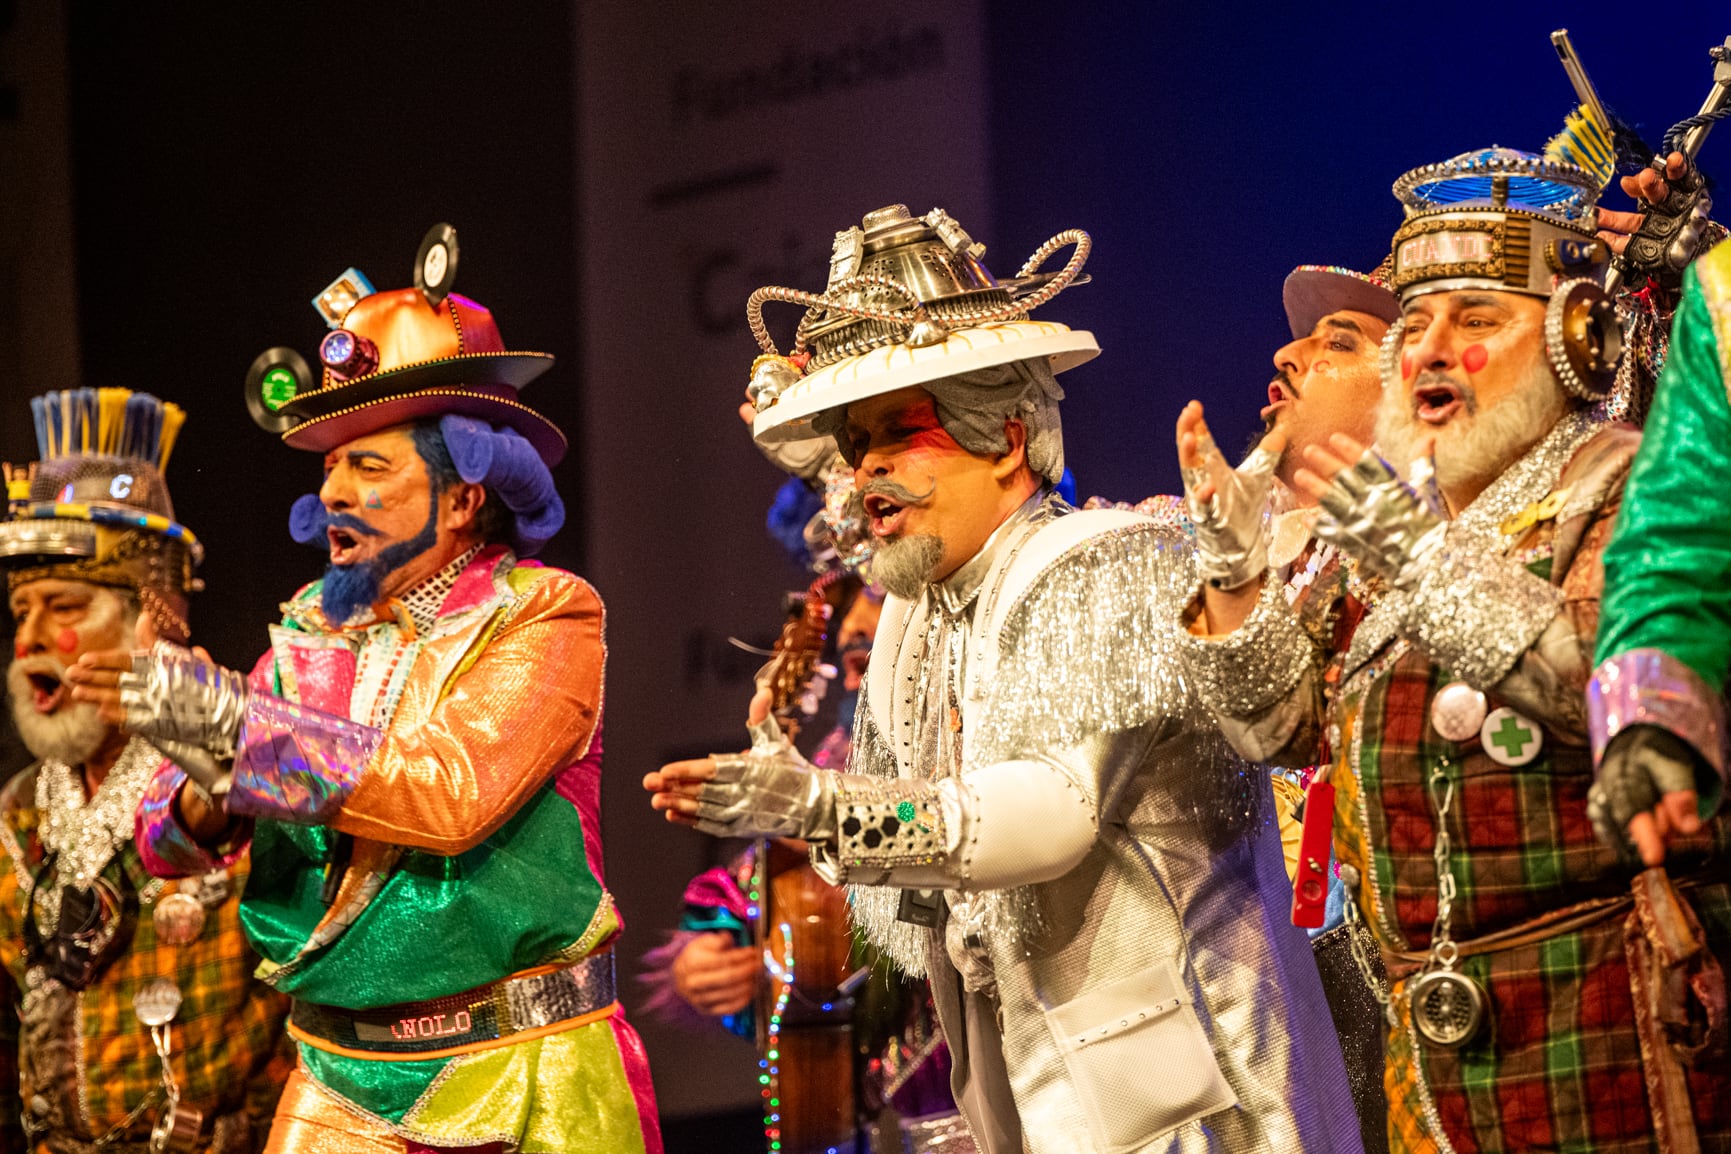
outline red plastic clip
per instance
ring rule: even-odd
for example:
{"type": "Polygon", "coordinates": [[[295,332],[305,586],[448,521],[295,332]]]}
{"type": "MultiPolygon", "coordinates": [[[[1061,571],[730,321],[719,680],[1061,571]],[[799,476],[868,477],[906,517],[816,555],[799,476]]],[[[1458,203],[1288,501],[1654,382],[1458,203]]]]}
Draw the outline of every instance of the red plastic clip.
{"type": "Polygon", "coordinates": [[[1328,766],[1317,772],[1306,792],[1291,913],[1292,924],[1307,929],[1319,928],[1324,922],[1327,901],[1334,806],[1334,788],[1328,780],[1328,766]]]}

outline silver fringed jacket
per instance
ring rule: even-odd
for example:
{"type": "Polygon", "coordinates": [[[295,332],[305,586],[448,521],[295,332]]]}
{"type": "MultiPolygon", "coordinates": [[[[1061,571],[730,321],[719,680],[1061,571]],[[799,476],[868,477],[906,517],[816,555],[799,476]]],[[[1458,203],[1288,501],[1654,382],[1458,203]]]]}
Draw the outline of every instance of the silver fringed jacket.
{"type": "Polygon", "coordinates": [[[869,798],[857,798],[836,842],[813,851],[820,867],[851,883],[855,920],[908,972],[928,975],[954,1058],[953,1088],[981,1149],[991,1154],[1361,1151],[1358,1127],[1339,1048],[1306,936],[1289,922],[1290,897],[1266,771],[1238,759],[1215,731],[1175,662],[1177,611],[1195,585],[1188,537],[1181,527],[1127,511],[1074,512],[1052,497],[1031,499],[960,571],[910,601],[887,598],[860,708],[850,770],[883,780],[883,821],[872,818],[869,798]],[[942,891],[923,927],[901,918],[923,890],[942,891]]]}

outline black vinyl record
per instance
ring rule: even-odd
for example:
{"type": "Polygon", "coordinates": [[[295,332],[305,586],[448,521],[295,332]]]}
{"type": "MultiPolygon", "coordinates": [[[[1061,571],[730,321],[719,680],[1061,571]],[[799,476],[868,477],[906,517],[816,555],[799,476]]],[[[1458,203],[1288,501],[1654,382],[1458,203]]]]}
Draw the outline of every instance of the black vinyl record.
{"type": "Polygon", "coordinates": [[[436,306],[442,302],[453,284],[458,264],[458,247],[456,230],[450,224],[442,222],[431,227],[421,241],[414,268],[414,284],[431,306],[436,306]]]}
{"type": "Polygon", "coordinates": [[[268,349],[255,358],[246,376],[245,397],[248,410],[255,423],[268,432],[281,434],[299,422],[279,410],[314,386],[314,379],[306,360],[292,348],[279,346],[268,349]]]}

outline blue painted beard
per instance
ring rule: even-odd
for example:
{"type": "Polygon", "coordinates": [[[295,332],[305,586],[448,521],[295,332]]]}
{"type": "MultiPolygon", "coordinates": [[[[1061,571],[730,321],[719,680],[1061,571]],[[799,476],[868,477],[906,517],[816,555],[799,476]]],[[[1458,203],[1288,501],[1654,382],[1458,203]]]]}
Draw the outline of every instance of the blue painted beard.
{"type": "MultiPolygon", "coordinates": [[[[321,591],[321,609],[330,625],[341,627],[358,611],[377,602],[385,578],[435,546],[437,538],[438,491],[430,491],[427,520],[415,536],[388,546],[370,559],[347,565],[327,564],[321,591]]],[[[301,544],[326,544],[326,530],[335,526],[363,536],[380,536],[381,532],[357,516],[347,513],[327,513],[314,494],[299,498],[291,514],[291,533],[301,544]]]]}

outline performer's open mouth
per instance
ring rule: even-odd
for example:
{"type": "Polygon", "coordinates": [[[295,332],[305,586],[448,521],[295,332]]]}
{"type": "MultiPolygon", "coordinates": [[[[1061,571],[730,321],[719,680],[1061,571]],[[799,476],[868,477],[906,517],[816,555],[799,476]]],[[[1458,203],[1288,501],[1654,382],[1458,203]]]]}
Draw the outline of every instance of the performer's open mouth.
{"type": "Polygon", "coordinates": [[[35,671],[25,674],[31,688],[33,709],[39,714],[47,715],[57,710],[66,697],[66,685],[57,675],[44,671],[35,671]]]}
{"type": "Polygon", "coordinates": [[[1298,398],[1296,393],[1282,378],[1277,378],[1269,383],[1268,394],[1271,403],[1260,410],[1260,415],[1265,424],[1271,427],[1280,413],[1291,405],[1298,398]]]}
{"type": "Polygon", "coordinates": [[[899,505],[884,495],[873,493],[864,497],[863,504],[868,517],[872,534],[879,538],[891,536],[900,530],[905,520],[908,511],[907,507],[899,505]]]}
{"type": "Polygon", "coordinates": [[[1462,408],[1463,398],[1461,390],[1454,384],[1441,382],[1422,385],[1414,390],[1414,410],[1419,420],[1434,425],[1444,425],[1462,408]]]}
{"type": "Polygon", "coordinates": [[[352,532],[341,528],[331,527],[327,532],[330,562],[335,565],[344,565],[353,563],[359,556],[359,537],[352,532]]]}

